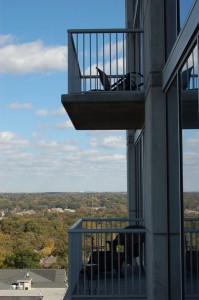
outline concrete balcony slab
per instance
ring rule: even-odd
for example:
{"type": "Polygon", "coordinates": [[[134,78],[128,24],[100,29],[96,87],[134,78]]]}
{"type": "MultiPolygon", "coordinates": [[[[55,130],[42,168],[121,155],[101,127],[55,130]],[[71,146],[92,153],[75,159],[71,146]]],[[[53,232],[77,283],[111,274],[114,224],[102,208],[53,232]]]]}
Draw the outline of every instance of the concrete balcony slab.
{"type": "MultiPolygon", "coordinates": [[[[61,96],[62,103],[74,126],[78,130],[117,130],[140,129],[143,127],[145,120],[145,107],[144,92],[138,91],[89,91],[91,92],[79,93],[65,94],[61,96]]],[[[181,92],[182,106],[182,129],[199,129],[199,114],[198,109],[199,105],[198,100],[198,90],[187,90],[181,92]]]]}
{"type": "Polygon", "coordinates": [[[72,122],[75,128],[81,130],[118,130],[137,129],[141,129],[144,123],[144,92],[138,91],[112,91],[108,92],[102,91],[90,91],[90,92],[75,94],[62,95],[61,99],[62,103],[72,122]]]}

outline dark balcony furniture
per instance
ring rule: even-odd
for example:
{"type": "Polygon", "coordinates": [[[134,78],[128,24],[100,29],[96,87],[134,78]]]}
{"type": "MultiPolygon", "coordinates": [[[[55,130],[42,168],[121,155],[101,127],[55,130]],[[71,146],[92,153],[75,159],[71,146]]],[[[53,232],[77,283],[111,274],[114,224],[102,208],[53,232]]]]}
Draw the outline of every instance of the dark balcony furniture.
{"type": "Polygon", "coordinates": [[[143,81],[143,75],[137,72],[130,72],[118,79],[115,83],[111,84],[109,78],[106,73],[97,67],[96,66],[97,71],[98,71],[101,83],[103,86],[105,91],[111,91],[134,90],[140,90],[140,87],[143,86],[144,82],[143,81]]]}
{"type": "Polygon", "coordinates": [[[187,271],[192,273],[194,274],[198,274],[199,270],[199,251],[197,250],[190,250],[192,251],[188,250],[190,251],[186,251],[186,269],[187,271]]]}
{"type": "Polygon", "coordinates": [[[88,265],[95,265],[98,267],[94,269],[93,270],[93,277],[95,277],[99,271],[99,273],[109,272],[113,272],[115,270],[118,274],[122,275],[122,266],[124,262],[124,255],[125,254],[114,251],[113,252],[109,251],[93,251],[90,256],[88,263],[88,265]]]}
{"type": "MultiPolygon", "coordinates": [[[[139,233],[135,232],[135,233],[131,232],[127,233],[126,232],[124,233],[119,233],[114,240],[108,241],[106,242],[110,245],[109,246],[110,251],[117,252],[118,247],[123,245],[124,262],[128,264],[132,265],[133,261],[133,258],[139,257],[139,262],[142,267],[144,250],[145,238],[145,234],[143,233],[139,233]]],[[[137,225],[134,225],[123,228],[128,230],[135,229],[144,229],[144,227],[142,226],[137,225]]]]}
{"type": "Polygon", "coordinates": [[[185,90],[189,89],[190,87],[191,71],[192,73],[193,67],[193,66],[185,70],[181,73],[181,79],[182,89],[185,90]]]}

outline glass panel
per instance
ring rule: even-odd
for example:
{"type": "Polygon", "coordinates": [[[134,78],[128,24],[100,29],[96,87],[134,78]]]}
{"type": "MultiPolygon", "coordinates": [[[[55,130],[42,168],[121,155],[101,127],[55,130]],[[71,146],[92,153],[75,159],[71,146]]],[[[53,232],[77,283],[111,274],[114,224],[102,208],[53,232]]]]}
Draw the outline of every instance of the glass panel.
{"type": "Polygon", "coordinates": [[[186,284],[185,291],[186,295],[190,295],[195,297],[199,295],[199,232],[199,159],[199,121],[198,98],[198,47],[196,43],[185,63],[180,71],[180,84],[181,106],[182,117],[181,121],[182,127],[182,140],[183,162],[183,195],[184,211],[185,243],[185,268],[186,284]]]}
{"type": "Polygon", "coordinates": [[[188,16],[192,6],[195,1],[196,0],[180,0],[180,28],[182,28],[187,17],[188,16]]]}

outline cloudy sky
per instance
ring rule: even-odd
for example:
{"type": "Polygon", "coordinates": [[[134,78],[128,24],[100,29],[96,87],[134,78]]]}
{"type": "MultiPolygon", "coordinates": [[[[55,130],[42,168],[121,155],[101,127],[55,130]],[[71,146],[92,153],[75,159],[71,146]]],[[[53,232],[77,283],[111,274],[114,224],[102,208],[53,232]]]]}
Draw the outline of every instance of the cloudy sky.
{"type": "Polygon", "coordinates": [[[124,27],[124,0],[112,0],[106,1],[84,0],[0,0],[0,142],[0,192],[33,192],[56,191],[126,191],[126,162],[125,131],[94,132],[90,131],[76,131],[73,127],[61,104],[61,94],[67,93],[67,29],[76,28],[97,28],[124,27]]]}
{"type": "MultiPolygon", "coordinates": [[[[124,0],[13,0],[0,0],[0,137],[0,192],[23,192],[88,191],[126,191],[126,146],[125,131],[76,131],[73,127],[61,104],[61,94],[67,93],[67,29],[82,28],[119,28],[124,27],[124,0]]],[[[186,134],[186,157],[195,167],[198,162],[198,153],[199,137],[197,132],[193,132],[191,136],[186,134]]],[[[186,189],[198,189],[198,168],[195,184],[192,179],[186,189]]],[[[188,163],[186,173],[192,172],[188,163]]]]}

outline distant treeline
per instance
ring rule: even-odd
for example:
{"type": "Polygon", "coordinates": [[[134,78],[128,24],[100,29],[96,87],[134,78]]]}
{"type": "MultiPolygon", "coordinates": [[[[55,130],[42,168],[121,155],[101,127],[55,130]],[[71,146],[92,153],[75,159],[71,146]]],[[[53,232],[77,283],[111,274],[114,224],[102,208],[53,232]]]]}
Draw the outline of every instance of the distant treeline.
{"type": "MultiPolygon", "coordinates": [[[[121,205],[127,207],[127,194],[125,193],[103,192],[105,193],[88,193],[83,193],[4,193],[0,194],[0,211],[13,212],[13,210],[16,212],[26,211],[28,210],[43,211],[48,210],[53,208],[72,209],[77,209],[89,207],[105,207],[108,209],[113,208],[118,205],[121,205]]],[[[199,192],[184,192],[184,209],[196,210],[199,211],[199,192]]]]}
{"type": "Polygon", "coordinates": [[[82,207],[104,207],[109,208],[113,207],[118,204],[125,205],[127,206],[127,197],[126,193],[110,193],[106,192],[104,193],[4,193],[0,194],[0,210],[9,211],[13,211],[15,208],[15,211],[33,210],[42,211],[54,208],[71,209],[78,209],[82,207]]]}
{"type": "MultiPolygon", "coordinates": [[[[128,216],[127,201],[127,193],[36,193],[32,194],[22,193],[20,194],[0,194],[0,268],[38,268],[45,267],[54,268],[67,268],[68,260],[68,228],[72,225],[79,219],[83,217],[102,218],[124,218],[128,216]],[[49,259],[52,259],[50,264],[43,264],[49,259]]],[[[184,193],[184,209],[199,211],[199,193],[184,193]]]]}
{"type": "Polygon", "coordinates": [[[185,192],[184,195],[184,209],[192,210],[197,211],[199,212],[199,192],[185,192]]]}
{"type": "Polygon", "coordinates": [[[0,194],[0,268],[65,268],[67,271],[68,259],[68,228],[72,225],[79,219],[83,217],[113,218],[114,217],[122,218],[127,217],[127,198],[125,193],[43,193],[39,194],[0,194]],[[24,212],[23,216],[20,212],[24,212]],[[48,260],[48,266],[46,263],[48,260]]]}

